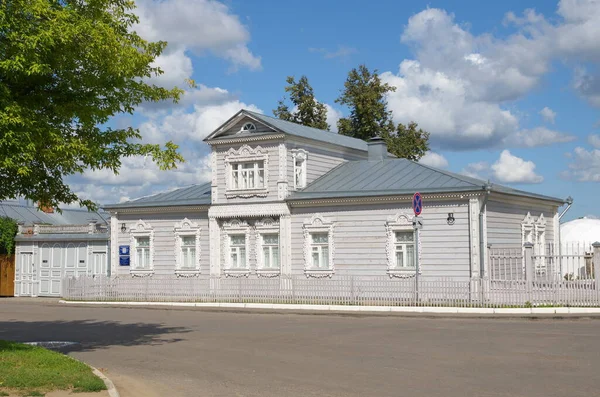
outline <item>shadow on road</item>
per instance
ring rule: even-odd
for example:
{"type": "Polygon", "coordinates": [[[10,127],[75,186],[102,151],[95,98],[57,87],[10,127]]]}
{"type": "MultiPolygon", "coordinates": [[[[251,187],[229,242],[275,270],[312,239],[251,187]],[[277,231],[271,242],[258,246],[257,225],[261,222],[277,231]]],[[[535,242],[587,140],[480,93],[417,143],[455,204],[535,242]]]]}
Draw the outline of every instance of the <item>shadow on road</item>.
{"type": "Polygon", "coordinates": [[[177,342],[184,339],[177,337],[168,337],[172,334],[180,334],[190,332],[185,327],[168,327],[161,324],[151,323],[123,323],[111,321],[85,321],[34,321],[30,322],[18,321],[0,321],[0,340],[9,340],[19,342],[46,341],[69,341],[79,343],[64,351],[91,351],[113,346],[157,345],[177,342]]]}

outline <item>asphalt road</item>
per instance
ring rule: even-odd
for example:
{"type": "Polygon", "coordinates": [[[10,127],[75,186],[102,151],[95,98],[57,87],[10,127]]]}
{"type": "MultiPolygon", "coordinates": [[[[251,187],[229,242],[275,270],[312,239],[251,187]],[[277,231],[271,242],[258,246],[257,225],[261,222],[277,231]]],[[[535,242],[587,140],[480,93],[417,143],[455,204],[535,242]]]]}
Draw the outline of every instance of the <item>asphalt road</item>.
{"type": "Polygon", "coordinates": [[[0,338],[21,341],[60,340],[81,342],[81,349],[68,354],[106,371],[121,390],[123,397],[184,396],[377,396],[476,397],[495,396],[600,396],[600,319],[482,319],[290,314],[285,313],[223,312],[188,309],[77,307],[62,305],[49,301],[2,299],[0,303],[0,338]]]}

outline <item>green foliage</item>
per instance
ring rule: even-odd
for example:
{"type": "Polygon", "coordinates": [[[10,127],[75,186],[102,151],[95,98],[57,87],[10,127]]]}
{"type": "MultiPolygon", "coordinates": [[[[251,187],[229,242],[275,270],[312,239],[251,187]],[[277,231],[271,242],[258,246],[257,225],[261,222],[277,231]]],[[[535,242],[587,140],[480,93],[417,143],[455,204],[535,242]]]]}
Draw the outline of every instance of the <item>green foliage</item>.
{"type": "Polygon", "coordinates": [[[348,118],[341,118],[338,122],[338,133],[367,141],[376,136],[382,137],[387,143],[388,151],[398,157],[418,161],[429,149],[429,133],[419,129],[417,124],[412,122],[407,126],[400,123],[396,127],[392,120],[392,113],[387,108],[386,94],[395,91],[395,87],[382,82],[375,69],[372,73],[365,65],[361,65],[356,69],[352,69],[349,73],[342,92],[336,102],[346,106],[351,110],[348,118]]]}
{"type": "Polygon", "coordinates": [[[278,102],[278,107],[273,112],[276,117],[284,120],[319,129],[329,130],[330,126],[327,123],[327,110],[324,104],[319,102],[315,98],[313,89],[310,85],[306,76],[302,76],[297,83],[292,75],[286,78],[287,85],[284,92],[289,93],[290,99],[295,108],[292,112],[285,102],[285,98],[278,102]]]}
{"type": "Polygon", "coordinates": [[[23,390],[28,393],[44,391],[73,389],[80,392],[95,392],[107,389],[104,382],[93,374],[90,367],[68,356],[39,347],[0,340],[0,386],[9,389],[23,390]]]}
{"type": "Polygon", "coordinates": [[[145,83],[143,79],[163,73],[151,63],[165,48],[166,42],[146,42],[132,30],[139,19],[131,12],[135,7],[134,0],[3,0],[0,9],[0,181],[0,200],[21,196],[54,208],[61,202],[68,203],[76,201],[92,210],[96,207],[92,201],[80,199],[63,181],[65,176],[81,173],[87,169],[105,169],[118,173],[123,157],[140,155],[152,157],[162,170],[174,168],[183,159],[171,141],[164,146],[141,143],[141,136],[138,130],[131,128],[112,129],[105,126],[111,117],[120,113],[132,113],[139,104],[145,101],[178,100],[182,92],[179,88],[169,90],[145,83]]]}
{"type": "Polygon", "coordinates": [[[16,235],[18,230],[18,226],[15,220],[7,217],[0,217],[0,252],[4,251],[9,255],[13,253],[14,245],[14,239],[16,235]]]}

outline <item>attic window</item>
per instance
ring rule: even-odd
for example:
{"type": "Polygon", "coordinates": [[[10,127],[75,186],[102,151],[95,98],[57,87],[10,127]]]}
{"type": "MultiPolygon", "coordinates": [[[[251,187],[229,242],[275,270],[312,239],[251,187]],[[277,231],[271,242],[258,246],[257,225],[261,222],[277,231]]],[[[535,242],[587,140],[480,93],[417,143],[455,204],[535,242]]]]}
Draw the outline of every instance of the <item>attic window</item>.
{"type": "Polygon", "coordinates": [[[244,124],[241,130],[242,132],[245,131],[255,131],[256,129],[255,125],[253,123],[249,122],[244,124]]]}

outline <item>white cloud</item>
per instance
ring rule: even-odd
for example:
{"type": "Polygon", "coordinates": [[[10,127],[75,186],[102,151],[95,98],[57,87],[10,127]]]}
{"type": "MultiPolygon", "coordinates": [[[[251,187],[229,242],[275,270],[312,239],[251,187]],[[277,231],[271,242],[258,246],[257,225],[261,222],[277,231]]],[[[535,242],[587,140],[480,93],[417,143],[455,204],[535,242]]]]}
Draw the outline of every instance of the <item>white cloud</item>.
{"type": "MultiPolygon", "coordinates": [[[[567,142],[573,139],[570,135],[538,127],[524,129],[520,124],[521,115],[507,106],[509,102],[522,98],[533,90],[549,70],[552,62],[558,59],[569,61],[569,65],[579,62],[588,62],[600,59],[600,22],[600,2],[588,0],[561,1],[558,11],[559,19],[549,20],[532,10],[526,10],[521,17],[509,12],[505,18],[505,23],[517,28],[514,34],[501,38],[485,33],[474,36],[465,26],[456,22],[454,15],[440,9],[429,8],[410,17],[401,37],[402,42],[412,46],[416,59],[401,61],[398,73],[382,72],[382,80],[397,88],[396,92],[389,94],[388,101],[396,123],[414,121],[431,133],[434,146],[455,149],[487,147],[529,147],[567,142]]],[[[578,76],[573,86],[593,104],[600,104],[600,80],[587,72],[578,76]]],[[[548,122],[553,122],[556,113],[545,107],[542,114],[548,122]]]]}
{"type": "Polygon", "coordinates": [[[589,144],[593,146],[596,149],[600,149],[600,135],[598,134],[592,134],[588,136],[588,140],[589,144]]]}
{"type": "Polygon", "coordinates": [[[508,150],[504,150],[500,155],[500,157],[491,167],[495,179],[504,183],[540,183],[545,179],[541,176],[536,174],[535,171],[536,165],[531,161],[526,161],[518,157],[511,154],[508,150]]]}
{"type": "Polygon", "coordinates": [[[506,137],[503,141],[503,145],[510,147],[519,147],[530,148],[549,145],[555,143],[564,143],[573,141],[577,138],[572,135],[562,133],[542,127],[537,127],[532,129],[524,129],[516,132],[506,137]]]}
{"type": "Polygon", "coordinates": [[[418,161],[421,163],[432,167],[439,168],[443,168],[441,169],[447,168],[449,164],[446,158],[442,155],[434,152],[429,151],[418,161]]]}
{"type": "Polygon", "coordinates": [[[338,130],[337,123],[339,119],[343,117],[343,115],[341,111],[337,109],[334,108],[328,104],[324,103],[326,104],[324,104],[327,110],[327,118],[326,120],[330,127],[330,130],[334,132],[338,132],[338,130]]]}
{"type": "MultiPolygon", "coordinates": [[[[261,68],[261,59],[250,51],[247,46],[250,39],[250,35],[247,29],[225,4],[212,0],[168,0],[162,1],[138,0],[137,5],[140,22],[135,29],[142,37],[154,41],[160,40],[169,42],[169,48],[177,48],[178,52],[183,48],[201,56],[207,51],[230,61],[233,67],[246,67],[252,70],[257,70],[261,68]]],[[[173,58],[174,62],[181,64],[182,60],[173,58]]],[[[162,60],[163,64],[168,60],[162,60]]]]}
{"type": "Polygon", "coordinates": [[[553,110],[548,107],[544,107],[539,113],[546,122],[554,124],[555,122],[556,114],[553,110]]]}
{"type": "Polygon", "coordinates": [[[573,86],[577,93],[589,102],[593,106],[600,107],[600,74],[592,74],[583,68],[578,68],[575,72],[573,82],[573,86]]]}
{"type": "Polygon", "coordinates": [[[461,170],[461,174],[474,178],[483,179],[488,179],[490,176],[490,166],[488,162],[483,161],[481,162],[471,163],[461,170]]]}
{"type": "Polygon", "coordinates": [[[566,179],[573,179],[582,182],[600,182],[600,150],[598,149],[587,150],[581,147],[576,147],[570,157],[572,161],[568,166],[568,170],[563,172],[561,176],[566,179]]]}

